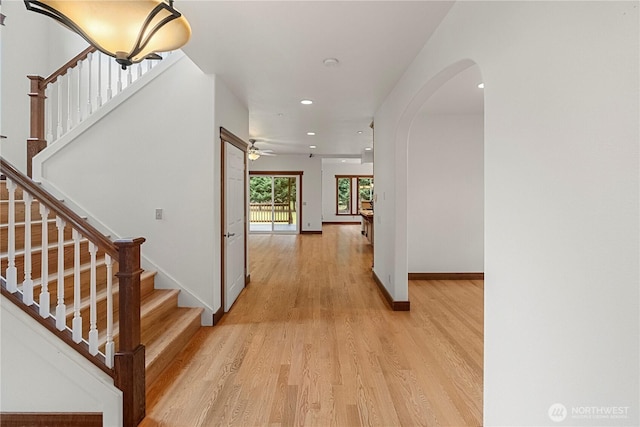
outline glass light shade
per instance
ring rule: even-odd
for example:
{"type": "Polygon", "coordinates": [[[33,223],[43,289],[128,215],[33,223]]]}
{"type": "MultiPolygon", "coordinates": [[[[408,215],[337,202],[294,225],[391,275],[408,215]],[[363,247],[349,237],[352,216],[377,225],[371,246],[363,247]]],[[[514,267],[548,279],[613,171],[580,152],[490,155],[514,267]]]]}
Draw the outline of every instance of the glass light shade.
{"type": "Polygon", "coordinates": [[[250,160],[257,160],[260,156],[260,154],[253,150],[249,149],[248,154],[249,161],[250,160]]]}
{"type": "Polygon", "coordinates": [[[41,1],[25,0],[27,9],[49,16],[80,35],[99,50],[115,58],[124,67],[141,61],[146,58],[159,59],[157,53],[178,49],[189,41],[191,34],[191,29],[185,17],[168,3],[161,0],[46,0],[41,1]]]}

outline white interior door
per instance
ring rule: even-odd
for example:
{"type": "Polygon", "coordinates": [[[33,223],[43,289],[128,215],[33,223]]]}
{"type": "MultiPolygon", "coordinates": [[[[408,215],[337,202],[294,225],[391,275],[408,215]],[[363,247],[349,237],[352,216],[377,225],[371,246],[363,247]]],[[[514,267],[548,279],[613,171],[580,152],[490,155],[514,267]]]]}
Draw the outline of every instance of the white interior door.
{"type": "Polygon", "coordinates": [[[225,250],[225,292],[224,311],[228,311],[244,287],[245,283],[245,225],[244,221],[245,209],[245,153],[231,143],[225,142],[225,219],[224,230],[225,250]]]}

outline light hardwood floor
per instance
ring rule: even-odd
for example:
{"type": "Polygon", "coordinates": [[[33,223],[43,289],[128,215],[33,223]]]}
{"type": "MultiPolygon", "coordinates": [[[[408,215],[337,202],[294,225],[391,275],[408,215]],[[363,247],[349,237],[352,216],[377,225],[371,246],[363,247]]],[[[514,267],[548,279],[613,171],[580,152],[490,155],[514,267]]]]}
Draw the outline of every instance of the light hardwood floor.
{"type": "Polygon", "coordinates": [[[391,312],[371,277],[372,250],[356,225],[327,225],[321,235],[254,235],[250,236],[251,282],[219,325],[201,330],[174,363],[148,391],[147,416],[140,426],[442,426],[479,426],[482,421],[483,311],[483,281],[410,281],[411,312],[391,312]]]}

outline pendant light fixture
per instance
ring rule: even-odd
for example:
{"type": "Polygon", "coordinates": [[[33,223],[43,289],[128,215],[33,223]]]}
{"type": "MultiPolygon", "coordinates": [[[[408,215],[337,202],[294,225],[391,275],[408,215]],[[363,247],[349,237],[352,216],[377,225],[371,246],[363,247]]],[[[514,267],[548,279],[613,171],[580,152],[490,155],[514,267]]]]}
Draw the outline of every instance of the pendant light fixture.
{"type": "Polygon", "coordinates": [[[247,151],[247,155],[248,159],[252,161],[256,160],[260,158],[261,154],[257,147],[255,147],[255,144],[256,140],[254,139],[249,139],[249,142],[252,144],[248,147],[247,151]]]}
{"type": "Polygon", "coordinates": [[[251,147],[247,150],[247,155],[249,159],[249,160],[253,161],[258,159],[260,156],[259,152],[255,148],[251,147]]]}
{"type": "Polygon", "coordinates": [[[27,9],[50,17],[78,34],[103,53],[113,57],[124,68],[145,59],[162,59],[157,53],[178,49],[187,43],[191,34],[191,29],[185,17],[173,7],[173,0],[164,1],[159,0],[24,0],[27,9]]]}

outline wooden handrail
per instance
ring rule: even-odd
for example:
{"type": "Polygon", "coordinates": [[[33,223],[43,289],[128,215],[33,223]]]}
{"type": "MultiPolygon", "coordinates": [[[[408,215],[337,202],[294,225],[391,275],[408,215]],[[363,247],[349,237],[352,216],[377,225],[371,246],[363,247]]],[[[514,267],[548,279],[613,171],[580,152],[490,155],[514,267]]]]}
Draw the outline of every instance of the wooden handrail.
{"type": "Polygon", "coordinates": [[[17,170],[11,163],[0,157],[0,170],[11,180],[23,188],[38,200],[56,213],[67,223],[77,230],[82,235],[97,245],[114,259],[118,259],[118,250],[112,241],[105,236],[98,230],[77,214],[50,194],[37,185],[30,179],[17,170]]]}
{"type": "Polygon", "coordinates": [[[56,81],[59,77],[64,75],[71,69],[77,66],[79,62],[87,58],[88,54],[96,51],[95,47],[89,46],[46,78],[35,75],[30,75],[26,77],[30,80],[30,90],[29,94],[30,100],[30,136],[27,141],[27,176],[32,178],[32,158],[47,146],[47,142],[45,138],[45,108],[46,90],[48,85],[56,81]]]}
{"type": "Polygon", "coordinates": [[[87,58],[88,54],[96,51],[97,50],[94,46],[89,46],[84,50],[70,60],[57,70],[52,73],[49,77],[43,79],[42,84],[42,89],[45,89],[47,85],[56,81],[58,77],[65,75],[69,69],[76,67],[79,62],[87,58]]]}
{"type": "Polygon", "coordinates": [[[85,220],[66,206],[19,171],[10,163],[0,156],[0,170],[9,179],[47,207],[74,229],[117,261],[120,269],[116,275],[119,280],[119,347],[115,355],[113,371],[108,368],[102,355],[91,356],[87,344],[83,342],[76,343],[68,329],[58,331],[54,317],[42,318],[35,306],[23,304],[22,299],[7,290],[5,281],[0,279],[0,290],[3,295],[101,369],[114,378],[114,385],[123,392],[123,427],[136,427],[145,416],[145,347],[141,343],[141,332],[140,307],[141,303],[140,278],[142,271],[140,264],[140,247],[145,238],[121,239],[113,242],[85,220]]]}

